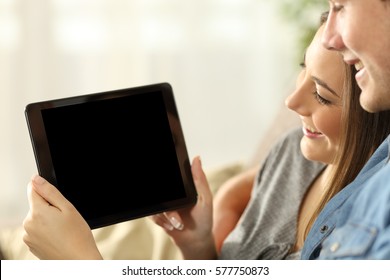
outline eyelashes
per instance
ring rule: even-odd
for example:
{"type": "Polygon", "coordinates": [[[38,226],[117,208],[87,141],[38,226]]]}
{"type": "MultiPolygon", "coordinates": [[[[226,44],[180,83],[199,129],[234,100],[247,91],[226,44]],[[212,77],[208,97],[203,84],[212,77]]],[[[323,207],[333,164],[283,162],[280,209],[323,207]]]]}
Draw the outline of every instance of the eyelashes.
{"type": "Polygon", "coordinates": [[[316,100],[322,105],[330,105],[331,103],[330,101],[322,97],[318,92],[319,91],[314,91],[313,94],[316,100]]]}
{"type": "MultiPolygon", "coordinates": [[[[318,102],[319,104],[324,105],[331,105],[332,103],[332,102],[322,97],[316,89],[313,93],[314,97],[318,102]]],[[[306,65],[304,61],[300,63],[299,64],[299,65],[302,69],[303,72],[306,68],[306,65]]]]}

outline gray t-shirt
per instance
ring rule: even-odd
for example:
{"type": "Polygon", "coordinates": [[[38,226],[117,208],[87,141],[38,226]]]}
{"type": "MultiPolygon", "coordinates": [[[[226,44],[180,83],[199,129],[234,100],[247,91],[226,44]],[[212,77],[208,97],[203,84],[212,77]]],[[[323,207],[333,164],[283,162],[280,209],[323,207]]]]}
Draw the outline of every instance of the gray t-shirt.
{"type": "Polygon", "coordinates": [[[238,224],[225,241],[221,250],[220,259],[296,259],[300,257],[300,253],[288,254],[295,242],[297,229],[297,220],[300,206],[306,191],[313,181],[324,168],[323,164],[305,159],[301,153],[300,142],[303,135],[301,128],[289,131],[273,148],[265,160],[254,184],[250,200],[238,224]]]}

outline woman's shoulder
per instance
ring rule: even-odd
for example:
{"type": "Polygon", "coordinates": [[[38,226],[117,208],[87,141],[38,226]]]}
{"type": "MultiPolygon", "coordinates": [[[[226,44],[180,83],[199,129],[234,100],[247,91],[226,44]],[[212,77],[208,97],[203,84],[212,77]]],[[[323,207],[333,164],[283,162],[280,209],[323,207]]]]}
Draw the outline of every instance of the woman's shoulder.
{"type": "Polygon", "coordinates": [[[281,150],[286,150],[290,152],[301,154],[300,149],[300,142],[303,136],[302,128],[300,127],[296,127],[286,131],[275,144],[271,150],[271,153],[274,152],[281,150]]]}

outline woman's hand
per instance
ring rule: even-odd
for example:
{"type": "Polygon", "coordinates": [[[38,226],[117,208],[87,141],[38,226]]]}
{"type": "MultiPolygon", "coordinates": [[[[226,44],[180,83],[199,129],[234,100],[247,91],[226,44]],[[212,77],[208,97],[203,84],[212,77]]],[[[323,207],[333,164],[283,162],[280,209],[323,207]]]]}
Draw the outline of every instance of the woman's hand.
{"type": "Polygon", "coordinates": [[[89,226],[72,204],[52,185],[40,176],[36,175],[30,182],[27,189],[30,209],[23,223],[25,231],[23,238],[24,241],[32,253],[41,259],[102,259],[97,247],[89,226]]]}
{"type": "Polygon", "coordinates": [[[192,166],[192,173],[195,185],[198,195],[197,203],[193,207],[171,212],[155,215],[151,217],[155,223],[162,227],[173,240],[180,249],[184,258],[187,259],[214,259],[217,257],[215,247],[214,239],[212,233],[212,195],[205,175],[202,169],[200,158],[196,157],[193,161],[192,166]]]}

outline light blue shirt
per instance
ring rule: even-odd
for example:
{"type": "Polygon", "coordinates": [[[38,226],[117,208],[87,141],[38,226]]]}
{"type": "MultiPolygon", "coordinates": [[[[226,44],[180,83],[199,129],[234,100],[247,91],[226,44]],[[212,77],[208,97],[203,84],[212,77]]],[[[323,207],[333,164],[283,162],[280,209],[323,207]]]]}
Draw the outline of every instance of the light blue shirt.
{"type": "Polygon", "coordinates": [[[389,157],[390,135],[378,148],[359,174],[356,179],[330,200],[318,217],[307,237],[301,255],[301,259],[390,259],[390,170],[389,157]]]}

